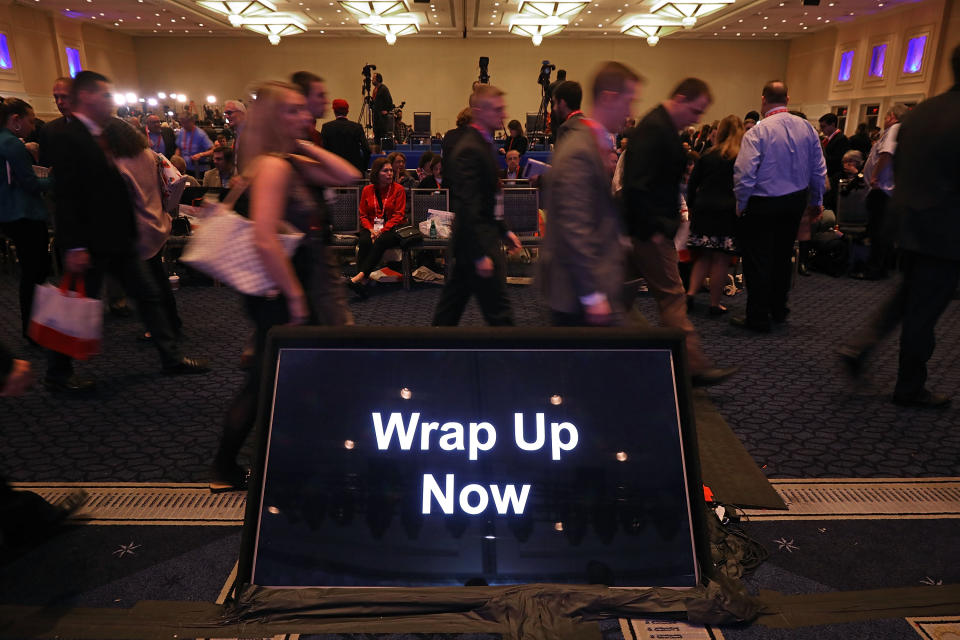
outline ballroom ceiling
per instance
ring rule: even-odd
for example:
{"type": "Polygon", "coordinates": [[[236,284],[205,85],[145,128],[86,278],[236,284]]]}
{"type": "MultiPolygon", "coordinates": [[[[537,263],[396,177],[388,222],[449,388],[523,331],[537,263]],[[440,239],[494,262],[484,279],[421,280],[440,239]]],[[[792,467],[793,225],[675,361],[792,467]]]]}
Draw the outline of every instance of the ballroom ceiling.
{"type": "MultiPolygon", "coordinates": [[[[790,38],[887,10],[916,0],[820,0],[820,6],[805,6],[798,0],[737,0],[697,19],[693,26],[684,28],[675,27],[669,38],[777,39],[790,38]]],[[[197,0],[14,0],[17,4],[51,11],[71,19],[80,20],[133,35],[182,36],[191,34],[216,35],[258,34],[232,26],[226,15],[202,6],[197,0]]],[[[398,0],[406,3],[404,15],[412,14],[419,23],[420,32],[409,37],[467,37],[473,38],[502,37],[510,33],[511,20],[517,15],[520,0],[398,0]]],[[[569,23],[555,37],[631,37],[620,32],[631,20],[654,12],[665,0],[600,0],[584,3],[583,8],[569,17],[569,23]]],[[[335,0],[271,0],[277,12],[287,15],[307,31],[298,35],[281,34],[287,37],[359,36],[380,37],[365,30],[358,22],[359,18],[335,0]]],[[[730,0],[711,0],[719,4],[730,0]]]]}

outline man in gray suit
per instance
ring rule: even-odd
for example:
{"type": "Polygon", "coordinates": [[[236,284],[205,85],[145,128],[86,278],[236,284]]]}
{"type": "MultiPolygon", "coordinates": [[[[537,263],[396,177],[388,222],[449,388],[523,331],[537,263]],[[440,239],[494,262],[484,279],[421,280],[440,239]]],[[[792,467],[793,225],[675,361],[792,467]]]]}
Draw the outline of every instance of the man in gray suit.
{"type": "Polygon", "coordinates": [[[635,72],[619,62],[606,62],[598,71],[593,82],[593,117],[566,121],[567,129],[553,156],[553,167],[547,193],[547,225],[541,258],[540,287],[551,311],[553,324],[560,326],[607,326],[624,324],[624,306],[621,293],[624,278],[625,251],[620,211],[611,191],[611,181],[616,161],[612,131],[616,131],[628,115],[641,79],[635,72]]]}

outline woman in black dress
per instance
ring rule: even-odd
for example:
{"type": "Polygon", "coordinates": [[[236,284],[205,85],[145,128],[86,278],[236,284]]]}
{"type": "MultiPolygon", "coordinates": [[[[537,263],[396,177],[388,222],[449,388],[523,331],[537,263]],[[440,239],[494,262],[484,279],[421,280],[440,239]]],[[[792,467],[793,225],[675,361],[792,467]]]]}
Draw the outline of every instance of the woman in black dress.
{"type": "Polygon", "coordinates": [[[734,237],[737,223],[735,197],[733,191],[733,176],[734,166],[744,133],[744,126],[738,117],[731,115],[722,120],[717,128],[716,144],[704,153],[692,172],[688,186],[687,202],[690,213],[690,231],[688,246],[696,257],[691,273],[688,291],[688,305],[692,306],[693,297],[701,287],[706,276],[710,276],[710,315],[720,315],[726,312],[726,308],[720,304],[723,288],[726,283],[730,259],[736,252],[734,237]]]}

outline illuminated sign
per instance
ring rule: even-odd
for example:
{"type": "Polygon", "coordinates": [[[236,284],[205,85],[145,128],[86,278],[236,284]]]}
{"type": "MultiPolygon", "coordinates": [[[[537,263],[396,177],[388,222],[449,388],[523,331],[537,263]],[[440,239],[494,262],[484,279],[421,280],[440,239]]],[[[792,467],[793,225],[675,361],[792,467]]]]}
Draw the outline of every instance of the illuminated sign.
{"type": "Polygon", "coordinates": [[[248,504],[241,578],[268,587],[333,586],[420,586],[461,584],[475,578],[499,585],[529,582],[586,583],[588,565],[606,567],[619,586],[692,586],[699,580],[691,500],[685,449],[695,446],[683,429],[680,389],[682,335],[668,343],[635,339],[607,349],[576,332],[574,342],[541,338],[533,346],[501,345],[513,332],[499,329],[483,340],[424,331],[422,340],[344,343],[350,332],[318,331],[318,340],[275,347],[275,373],[264,390],[263,463],[248,504]]]}
{"type": "Polygon", "coordinates": [[[874,78],[883,78],[884,74],[885,56],[888,44],[881,44],[873,47],[871,55],[871,59],[868,76],[874,78]]]}
{"type": "Polygon", "coordinates": [[[12,69],[12,63],[7,42],[7,38],[5,34],[0,33],[0,69],[12,69]]]}
{"type": "Polygon", "coordinates": [[[66,47],[65,50],[68,64],[68,68],[70,77],[75,77],[79,72],[83,70],[81,63],[79,50],[71,47],[66,47]]]}
{"type": "Polygon", "coordinates": [[[841,54],[840,65],[838,75],[838,82],[846,82],[850,80],[852,72],[854,56],[855,51],[850,50],[841,54]]]}
{"type": "Polygon", "coordinates": [[[907,74],[913,74],[921,72],[927,35],[912,38],[908,41],[907,50],[902,70],[907,74]]]}

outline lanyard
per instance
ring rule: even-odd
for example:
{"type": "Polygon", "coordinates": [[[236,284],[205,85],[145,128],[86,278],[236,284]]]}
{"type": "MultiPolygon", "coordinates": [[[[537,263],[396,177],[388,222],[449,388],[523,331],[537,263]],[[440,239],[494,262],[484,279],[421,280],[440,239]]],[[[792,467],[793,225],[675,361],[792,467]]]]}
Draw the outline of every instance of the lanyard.
{"type": "Polygon", "coordinates": [[[193,148],[194,136],[196,132],[196,128],[194,131],[189,132],[189,142],[187,138],[188,134],[186,130],[183,131],[182,142],[183,140],[183,145],[186,149],[186,156],[192,156],[193,152],[193,148]]]}
{"type": "Polygon", "coordinates": [[[162,143],[162,134],[150,134],[151,143],[151,148],[157,153],[161,153],[162,143]],[[154,136],[157,138],[154,141],[154,136]]]}
{"type": "Polygon", "coordinates": [[[765,114],[764,118],[766,118],[779,113],[787,113],[789,109],[785,106],[781,106],[783,107],[778,107],[770,110],[765,114]]]}

